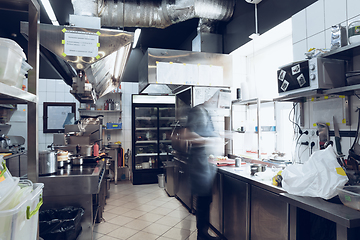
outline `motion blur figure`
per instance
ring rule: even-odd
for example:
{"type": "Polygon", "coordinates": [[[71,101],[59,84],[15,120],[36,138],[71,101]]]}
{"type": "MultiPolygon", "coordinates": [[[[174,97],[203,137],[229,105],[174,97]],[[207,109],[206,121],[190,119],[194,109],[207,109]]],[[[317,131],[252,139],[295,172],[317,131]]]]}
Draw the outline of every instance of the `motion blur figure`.
{"type": "Polygon", "coordinates": [[[196,196],[196,216],[198,235],[197,240],[220,239],[220,238],[211,236],[208,232],[209,228],[209,223],[210,205],[212,201],[212,188],[216,172],[216,167],[210,164],[208,161],[209,156],[215,154],[215,148],[222,147],[221,140],[215,131],[208,109],[217,103],[219,96],[218,92],[207,101],[190,109],[188,113],[186,128],[182,132],[178,144],[181,144],[183,149],[188,153],[189,159],[187,171],[189,171],[191,188],[193,196],[196,196]]]}

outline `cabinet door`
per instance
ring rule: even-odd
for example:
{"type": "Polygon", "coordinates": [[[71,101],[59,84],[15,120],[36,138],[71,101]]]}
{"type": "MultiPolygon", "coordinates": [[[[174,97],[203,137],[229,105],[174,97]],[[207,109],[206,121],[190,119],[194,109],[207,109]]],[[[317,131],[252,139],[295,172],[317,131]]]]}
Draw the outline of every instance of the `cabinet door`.
{"type": "Polygon", "coordinates": [[[287,203],[283,202],[279,200],[279,196],[275,194],[261,188],[255,186],[251,186],[251,240],[288,240],[288,210],[287,203]]]}
{"type": "Polygon", "coordinates": [[[157,107],[135,107],[135,140],[135,161],[134,165],[136,170],[159,168],[158,161],[158,111],[157,107]]]}
{"type": "Polygon", "coordinates": [[[178,162],[178,183],[179,181],[178,190],[176,194],[176,195],[188,208],[190,211],[192,208],[192,201],[191,188],[189,180],[189,176],[186,170],[186,164],[182,163],[183,162],[178,162]]]}
{"type": "Polygon", "coordinates": [[[223,184],[224,218],[224,231],[223,235],[229,240],[236,240],[241,239],[245,240],[249,239],[249,204],[248,193],[249,185],[244,182],[228,176],[223,174],[223,184]]]}
{"type": "Polygon", "coordinates": [[[166,161],[170,161],[172,158],[171,153],[172,149],[171,138],[171,134],[173,130],[173,126],[175,118],[175,108],[173,107],[159,107],[159,166],[163,166],[162,162],[166,161]]]}
{"type": "Polygon", "coordinates": [[[222,178],[223,174],[217,173],[214,182],[213,187],[212,198],[212,202],[210,208],[210,224],[221,233],[223,233],[223,229],[222,228],[223,224],[222,217],[223,213],[222,196],[222,178]]]}

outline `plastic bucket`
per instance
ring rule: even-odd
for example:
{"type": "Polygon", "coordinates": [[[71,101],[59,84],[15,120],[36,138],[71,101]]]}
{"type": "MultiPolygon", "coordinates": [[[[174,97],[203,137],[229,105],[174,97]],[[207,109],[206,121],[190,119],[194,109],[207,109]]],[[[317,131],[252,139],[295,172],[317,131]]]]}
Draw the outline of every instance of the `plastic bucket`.
{"type": "Polygon", "coordinates": [[[158,176],[158,185],[160,188],[164,188],[165,182],[165,178],[164,174],[160,174],[156,175],[158,176]]]}

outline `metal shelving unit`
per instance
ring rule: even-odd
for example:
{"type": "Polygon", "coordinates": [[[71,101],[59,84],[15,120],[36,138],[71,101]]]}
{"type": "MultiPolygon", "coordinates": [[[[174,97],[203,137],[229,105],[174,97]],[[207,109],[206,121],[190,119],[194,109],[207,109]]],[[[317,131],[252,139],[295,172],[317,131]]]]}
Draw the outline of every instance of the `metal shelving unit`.
{"type": "Polygon", "coordinates": [[[2,0],[0,3],[0,9],[4,10],[22,12],[28,13],[29,30],[28,28],[29,35],[28,38],[28,63],[34,68],[29,71],[28,80],[28,92],[23,91],[14,87],[8,86],[4,84],[0,83],[0,104],[28,104],[27,125],[28,132],[27,139],[28,179],[34,182],[38,182],[38,123],[37,116],[38,118],[37,99],[37,88],[39,76],[39,27],[38,23],[40,22],[40,6],[37,0],[2,0]]]}
{"type": "MultiPolygon", "coordinates": [[[[265,99],[253,98],[255,99],[243,100],[234,100],[232,101],[232,105],[244,105],[248,106],[252,105],[256,105],[257,109],[256,122],[256,124],[258,131],[254,131],[255,134],[257,134],[257,145],[258,143],[257,155],[260,160],[261,156],[261,151],[260,153],[261,147],[261,142],[262,136],[261,136],[263,131],[261,128],[260,120],[261,112],[261,104],[264,103],[270,103],[275,101],[269,99],[265,99]]],[[[245,133],[245,131],[238,131],[238,133],[245,133]]],[[[233,129],[233,126],[231,126],[231,129],[233,129]]],[[[233,119],[233,116],[230,118],[233,119]]]]}

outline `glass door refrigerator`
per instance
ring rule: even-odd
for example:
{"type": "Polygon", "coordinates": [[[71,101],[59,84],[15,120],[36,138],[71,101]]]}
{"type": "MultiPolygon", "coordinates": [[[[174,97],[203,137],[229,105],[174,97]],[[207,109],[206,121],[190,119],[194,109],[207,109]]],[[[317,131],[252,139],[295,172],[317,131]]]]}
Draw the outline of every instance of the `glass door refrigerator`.
{"type": "Polygon", "coordinates": [[[146,184],[157,183],[158,179],[157,175],[164,173],[164,167],[163,162],[172,159],[171,152],[171,135],[175,122],[175,96],[134,95],[133,94],[132,99],[132,147],[133,151],[132,158],[132,180],[133,184],[146,184]]]}

